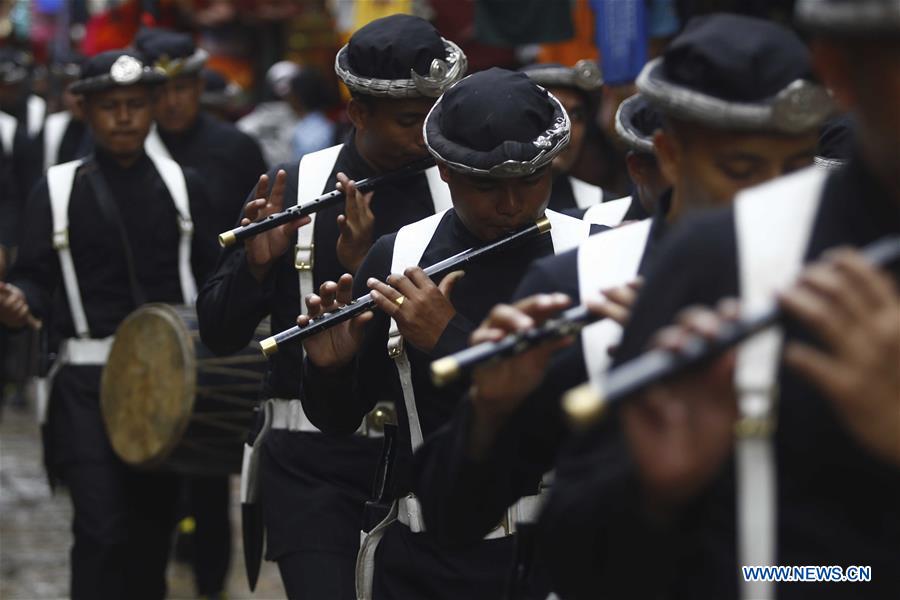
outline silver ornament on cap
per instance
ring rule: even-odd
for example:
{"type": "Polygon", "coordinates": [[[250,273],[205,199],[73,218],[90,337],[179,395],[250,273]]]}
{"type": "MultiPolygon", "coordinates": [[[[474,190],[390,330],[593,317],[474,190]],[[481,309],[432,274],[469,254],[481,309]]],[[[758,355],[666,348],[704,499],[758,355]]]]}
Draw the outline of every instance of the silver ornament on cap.
{"type": "Polygon", "coordinates": [[[113,81],[118,84],[123,85],[131,84],[137,82],[141,77],[143,69],[143,64],[137,58],[127,55],[122,55],[113,64],[110,69],[110,76],[113,81]]]}

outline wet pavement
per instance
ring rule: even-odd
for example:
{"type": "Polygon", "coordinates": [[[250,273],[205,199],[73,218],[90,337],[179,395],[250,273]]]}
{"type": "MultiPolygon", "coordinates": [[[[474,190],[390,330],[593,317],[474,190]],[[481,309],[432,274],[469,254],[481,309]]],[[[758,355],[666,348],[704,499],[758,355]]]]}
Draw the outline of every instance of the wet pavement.
{"type": "MultiPolygon", "coordinates": [[[[29,408],[1,406],[0,427],[0,600],[52,600],[68,598],[68,555],[71,542],[71,505],[65,490],[58,490],[52,496],[43,471],[38,427],[29,408]]],[[[234,535],[232,565],[226,590],[229,600],[273,600],[285,598],[276,564],[264,562],[255,594],[249,592],[244,571],[239,521],[239,492],[238,477],[232,479],[232,519],[234,535]]],[[[169,599],[196,599],[190,567],[172,560],[168,570],[169,599]]]]}

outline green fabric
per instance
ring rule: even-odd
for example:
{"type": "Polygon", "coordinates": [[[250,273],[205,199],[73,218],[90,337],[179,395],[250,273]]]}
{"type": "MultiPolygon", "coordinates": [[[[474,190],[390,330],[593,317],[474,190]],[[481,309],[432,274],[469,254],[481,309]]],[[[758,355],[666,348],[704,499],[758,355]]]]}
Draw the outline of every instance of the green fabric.
{"type": "Polygon", "coordinates": [[[486,44],[501,46],[556,42],[572,39],[575,34],[571,16],[572,5],[570,0],[476,0],[475,15],[475,35],[477,40],[486,44]]]}

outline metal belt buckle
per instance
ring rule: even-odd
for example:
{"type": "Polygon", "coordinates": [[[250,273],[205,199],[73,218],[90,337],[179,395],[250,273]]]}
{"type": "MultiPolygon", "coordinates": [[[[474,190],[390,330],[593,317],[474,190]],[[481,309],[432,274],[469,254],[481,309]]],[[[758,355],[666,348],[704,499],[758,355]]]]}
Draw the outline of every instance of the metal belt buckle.
{"type": "Polygon", "coordinates": [[[308,246],[299,244],[295,245],[295,260],[294,265],[296,270],[301,271],[309,271],[313,270],[314,258],[313,252],[314,248],[314,243],[310,243],[308,246]],[[307,256],[301,259],[301,252],[306,252],[307,256]]]}
{"type": "Polygon", "coordinates": [[[735,422],[734,429],[735,436],[740,439],[763,438],[771,436],[776,428],[775,407],[779,392],[779,387],[777,383],[769,387],[740,386],[738,390],[739,402],[741,417],[735,422]]]}
{"type": "Polygon", "coordinates": [[[392,359],[396,359],[403,353],[404,343],[402,335],[397,331],[392,331],[389,333],[388,348],[388,356],[392,359]]]}
{"type": "Polygon", "coordinates": [[[744,417],[735,422],[734,428],[735,436],[740,439],[757,438],[763,438],[771,436],[775,430],[775,419],[770,417],[744,417]]]}
{"type": "Polygon", "coordinates": [[[179,217],[179,229],[182,234],[192,234],[194,230],[194,225],[192,219],[179,217]]]}
{"type": "Polygon", "coordinates": [[[366,414],[365,420],[366,426],[366,432],[370,434],[373,432],[383,435],[385,423],[396,424],[396,413],[392,405],[386,402],[379,402],[373,410],[366,414]]]}
{"type": "Polygon", "coordinates": [[[64,249],[69,247],[69,235],[68,228],[61,231],[54,232],[53,237],[53,246],[55,250],[59,250],[64,249]]]}

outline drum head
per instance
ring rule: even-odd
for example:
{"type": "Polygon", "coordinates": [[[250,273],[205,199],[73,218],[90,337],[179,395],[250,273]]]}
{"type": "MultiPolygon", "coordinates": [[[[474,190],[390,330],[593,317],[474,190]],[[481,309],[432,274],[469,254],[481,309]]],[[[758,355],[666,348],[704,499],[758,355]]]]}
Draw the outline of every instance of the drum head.
{"type": "Polygon", "coordinates": [[[108,361],[103,372],[101,386],[101,407],[103,418],[113,449],[124,462],[134,466],[151,467],[160,465],[177,445],[189,423],[193,408],[196,386],[196,372],[194,344],[188,329],[173,307],[162,304],[148,304],[137,309],[122,322],[117,330],[108,361]]]}

